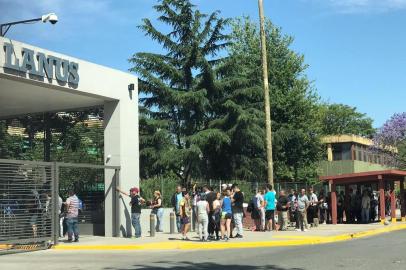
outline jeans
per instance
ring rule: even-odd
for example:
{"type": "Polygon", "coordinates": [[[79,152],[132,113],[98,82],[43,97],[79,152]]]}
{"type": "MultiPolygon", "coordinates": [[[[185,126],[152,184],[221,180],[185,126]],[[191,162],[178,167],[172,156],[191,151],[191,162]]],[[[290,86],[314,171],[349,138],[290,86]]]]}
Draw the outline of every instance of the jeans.
{"type": "Polygon", "coordinates": [[[279,214],[278,221],[280,224],[280,230],[287,230],[288,215],[287,211],[279,211],[279,214]]]}
{"type": "Polygon", "coordinates": [[[200,239],[204,239],[207,240],[208,238],[208,225],[209,221],[207,213],[206,215],[199,215],[198,218],[198,234],[200,239]]]}
{"type": "Polygon", "coordinates": [[[132,213],[131,215],[131,219],[133,227],[135,231],[135,237],[141,237],[141,232],[140,217],[141,213],[132,213]]]}
{"type": "Polygon", "coordinates": [[[72,240],[72,236],[74,235],[75,239],[79,239],[78,219],[79,218],[66,218],[67,222],[68,232],[68,240],[72,240]]]}
{"type": "Polygon", "coordinates": [[[242,211],[241,213],[236,212],[238,213],[234,213],[233,216],[236,230],[238,235],[243,235],[243,215],[242,211]]]}
{"type": "Polygon", "coordinates": [[[162,208],[158,208],[155,213],[157,218],[156,229],[157,232],[162,232],[163,230],[163,221],[164,209],[162,208]]]}
{"type": "Polygon", "coordinates": [[[181,218],[180,214],[177,213],[176,216],[176,226],[179,234],[181,232],[182,226],[181,222],[181,218]]]}
{"type": "Polygon", "coordinates": [[[362,208],[362,222],[364,223],[368,223],[369,221],[369,217],[370,209],[368,208],[362,208]]]}

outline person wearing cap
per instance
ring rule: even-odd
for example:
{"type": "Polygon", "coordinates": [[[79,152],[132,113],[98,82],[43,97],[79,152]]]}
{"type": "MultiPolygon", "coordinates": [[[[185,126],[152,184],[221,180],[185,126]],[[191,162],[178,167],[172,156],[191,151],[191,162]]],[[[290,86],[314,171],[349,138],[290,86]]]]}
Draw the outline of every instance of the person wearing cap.
{"type": "Polygon", "coordinates": [[[139,193],[139,189],[136,187],[134,187],[130,189],[130,193],[129,194],[117,188],[117,191],[126,196],[129,196],[131,199],[130,203],[131,209],[131,216],[132,224],[134,228],[135,232],[135,237],[137,238],[141,237],[141,226],[140,221],[141,209],[141,205],[146,202],[145,201],[144,199],[140,197],[139,193]]]}

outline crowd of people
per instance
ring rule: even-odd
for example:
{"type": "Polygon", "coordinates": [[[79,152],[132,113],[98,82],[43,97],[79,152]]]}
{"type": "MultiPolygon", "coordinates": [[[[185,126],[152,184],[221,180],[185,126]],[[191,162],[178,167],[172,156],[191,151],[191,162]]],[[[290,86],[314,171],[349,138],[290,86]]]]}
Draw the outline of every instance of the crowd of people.
{"type": "MultiPolygon", "coordinates": [[[[317,196],[311,187],[307,192],[302,188],[299,193],[292,189],[288,195],[285,190],[281,190],[278,195],[271,185],[266,185],[264,189],[260,189],[252,198],[247,198],[236,183],[232,185],[223,185],[220,192],[208,186],[204,186],[200,188],[193,187],[190,191],[181,186],[177,186],[175,192],[170,199],[176,218],[176,227],[183,240],[189,240],[189,232],[193,221],[196,221],[196,230],[201,241],[218,240],[223,240],[227,241],[231,238],[244,238],[243,220],[248,214],[253,222],[252,231],[287,231],[288,226],[293,227],[298,231],[307,231],[311,225],[318,225],[318,223],[326,223],[330,221],[331,213],[329,197],[322,192],[317,196]],[[247,202],[246,209],[243,202],[247,202]]],[[[122,194],[131,197],[131,214],[132,222],[135,232],[135,237],[141,237],[141,226],[140,221],[141,209],[143,205],[150,207],[156,216],[156,232],[163,232],[163,203],[160,191],[154,191],[154,200],[148,201],[139,196],[139,188],[132,188],[128,194],[118,189],[122,194]]]]}
{"type": "MultiPolygon", "coordinates": [[[[201,241],[220,240],[227,241],[231,238],[244,238],[243,220],[249,215],[253,222],[251,231],[286,231],[291,226],[297,231],[305,232],[311,227],[320,224],[331,223],[331,194],[320,191],[317,195],[312,188],[297,191],[292,189],[288,194],[285,190],[280,190],[278,195],[271,185],[267,185],[262,189],[258,189],[257,193],[251,198],[247,198],[237,184],[229,185],[223,184],[220,191],[215,190],[208,186],[196,188],[196,184],[190,191],[181,186],[177,186],[175,192],[171,198],[171,204],[176,217],[176,227],[183,240],[189,240],[189,233],[193,221],[195,221],[198,236],[201,241]]],[[[337,206],[338,222],[343,224],[345,216],[345,223],[366,223],[375,221],[378,216],[378,198],[377,193],[365,188],[362,193],[358,190],[349,189],[349,193],[339,192],[337,198],[337,206]]],[[[151,213],[156,215],[156,232],[163,232],[164,205],[160,191],[155,191],[152,200],[148,201],[141,197],[139,189],[135,187],[127,193],[117,188],[117,192],[130,197],[131,219],[136,238],[141,237],[141,224],[140,219],[142,206],[146,206],[151,209],[151,213]]],[[[77,224],[77,218],[79,213],[80,201],[72,190],[70,196],[63,205],[65,206],[65,217],[68,228],[68,241],[78,241],[79,235],[77,224]]]]}

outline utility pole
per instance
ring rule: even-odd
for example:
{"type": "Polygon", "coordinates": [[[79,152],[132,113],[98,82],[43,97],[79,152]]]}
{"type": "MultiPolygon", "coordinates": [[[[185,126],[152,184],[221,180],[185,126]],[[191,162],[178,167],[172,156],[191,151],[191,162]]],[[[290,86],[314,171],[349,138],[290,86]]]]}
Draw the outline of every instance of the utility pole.
{"type": "Polygon", "coordinates": [[[267,161],[267,169],[268,183],[274,186],[273,168],[272,145],[272,140],[271,119],[270,108],[269,85],[268,78],[267,57],[266,40],[265,31],[265,27],[263,5],[263,0],[258,0],[259,11],[260,23],[261,49],[262,59],[263,83],[264,89],[265,117],[266,131],[266,139],[267,161]]]}

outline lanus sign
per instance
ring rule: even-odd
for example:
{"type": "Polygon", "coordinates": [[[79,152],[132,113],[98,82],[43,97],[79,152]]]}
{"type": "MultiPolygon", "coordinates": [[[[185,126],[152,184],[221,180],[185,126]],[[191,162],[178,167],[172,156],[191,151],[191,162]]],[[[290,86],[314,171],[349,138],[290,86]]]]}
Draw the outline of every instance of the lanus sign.
{"type": "Polygon", "coordinates": [[[15,53],[13,45],[10,43],[4,43],[3,49],[4,55],[4,64],[5,72],[7,69],[15,71],[24,76],[28,73],[30,78],[33,79],[38,78],[42,80],[46,77],[51,83],[54,77],[61,86],[67,84],[71,87],[76,88],[79,82],[79,73],[78,75],[79,64],[71,61],[50,55],[46,55],[41,52],[36,52],[27,48],[21,48],[21,58],[15,53]]]}

